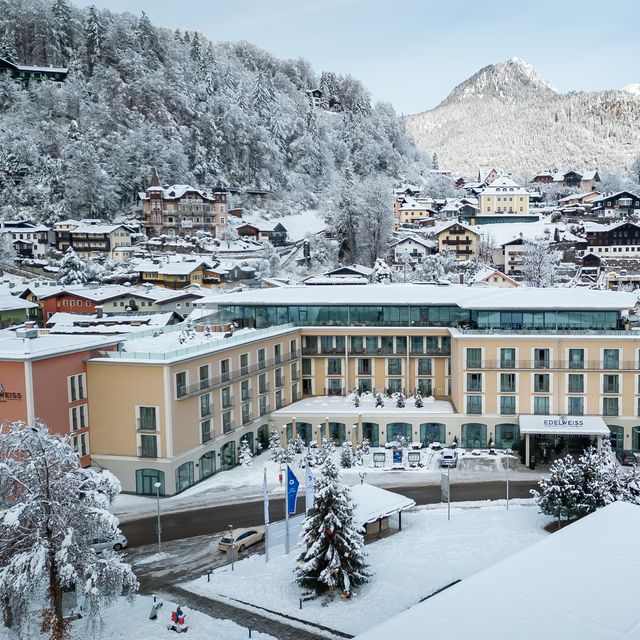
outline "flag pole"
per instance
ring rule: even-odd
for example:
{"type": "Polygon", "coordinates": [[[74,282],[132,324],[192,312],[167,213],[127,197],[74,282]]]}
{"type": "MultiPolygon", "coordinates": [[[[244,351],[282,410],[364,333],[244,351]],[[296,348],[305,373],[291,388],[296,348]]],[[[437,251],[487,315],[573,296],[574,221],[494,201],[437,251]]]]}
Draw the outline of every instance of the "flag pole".
{"type": "Polygon", "coordinates": [[[264,467],[263,486],[263,499],[265,530],[265,562],[269,562],[269,499],[268,495],[267,472],[266,463],[264,467]]]}
{"type": "Polygon", "coordinates": [[[288,473],[287,476],[287,484],[285,492],[285,552],[288,556],[290,549],[289,519],[288,496],[289,491],[288,478],[288,473]]]}

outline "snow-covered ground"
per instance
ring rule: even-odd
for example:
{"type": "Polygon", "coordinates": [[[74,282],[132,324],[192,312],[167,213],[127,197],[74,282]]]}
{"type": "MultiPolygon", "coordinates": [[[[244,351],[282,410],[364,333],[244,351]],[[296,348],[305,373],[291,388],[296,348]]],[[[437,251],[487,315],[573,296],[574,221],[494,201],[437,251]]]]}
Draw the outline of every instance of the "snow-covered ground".
{"type": "Polygon", "coordinates": [[[349,601],[337,597],[328,605],[324,599],[306,600],[301,611],[298,604],[303,591],[292,581],[298,551],[271,559],[267,564],[263,555],[254,555],[236,563],[233,573],[226,567],[216,570],[208,584],[206,576],[182,585],[185,589],[213,598],[231,598],[276,612],[352,634],[360,633],[417,603],[422,599],[457,580],[465,578],[548,535],[543,529],[550,519],[540,514],[533,501],[511,501],[511,508],[506,510],[504,502],[462,503],[451,508],[451,520],[447,521],[447,508],[442,505],[424,508],[403,514],[401,532],[367,545],[368,559],[373,576],[349,601]]]}
{"type": "MultiPolygon", "coordinates": [[[[258,500],[262,498],[263,470],[266,465],[270,497],[282,498],[284,490],[279,481],[280,465],[268,460],[269,453],[265,452],[254,459],[254,464],[250,467],[239,466],[227,471],[221,472],[175,496],[161,499],[161,511],[167,513],[194,508],[235,503],[240,500],[258,500]]],[[[429,449],[420,450],[422,467],[394,466],[392,462],[392,451],[381,448],[372,448],[370,453],[364,459],[364,466],[340,470],[346,484],[352,485],[360,482],[360,474],[366,473],[366,482],[377,486],[398,487],[405,485],[439,485],[441,470],[439,465],[440,453],[429,449]],[[385,468],[374,468],[373,452],[386,452],[385,468]]],[[[506,472],[503,453],[499,451],[497,455],[489,455],[485,450],[478,457],[460,447],[458,467],[451,470],[452,492],[455,497],[455,484],[488,481],[506,481],[506,472]]],[[[147,516],[156,511],[156,498],[121,494],[116,499],[113,510],[122,522],[147,516]]],[[[542,474],[528,469],[519,463],[511,472],[510,480],[538,480],[542,474]]],[[[304,484],[304,473],[300,466],[301,455],[297,455],[291,466],[301,483],[304,484]]],[[[334,458],[339,466],[340,451],[336,450],[334,458]]],[[[405,450],[403,455],[406,462],[409,453],[405,450]]]]}
{"type": "MultiPolygon", "coordinates": [[[[176,607],[175,603],[165,601],[159,610],[157,620],[148,620],[154,598],[149,596],[138,596],[131,605],[122,597],[112,606],[101,611],[102,621],[97,621],[95,627],[88,621],[83,619],[73,622],[69,640],[156,640],[176,638],[176,632],[167,629],[171,613],[176,607]]],[[[245,640],[248,636],[248,630],[228,620],[215,619],[183,606],[183,610],[186,614],[186,622],[189,628],[187,637],[191,640],[210,640],[217,638],[228,640],[245,640]]],[[[50,637],[38,631],[38,621],[34,618],[33,632],[27,635],[12,632],[0,627],[0,638],[8,640],[39,640],[50,637]]],[[[273,640],[273,637],[253,631],[251,637],[261,640],[273,640]]]]}

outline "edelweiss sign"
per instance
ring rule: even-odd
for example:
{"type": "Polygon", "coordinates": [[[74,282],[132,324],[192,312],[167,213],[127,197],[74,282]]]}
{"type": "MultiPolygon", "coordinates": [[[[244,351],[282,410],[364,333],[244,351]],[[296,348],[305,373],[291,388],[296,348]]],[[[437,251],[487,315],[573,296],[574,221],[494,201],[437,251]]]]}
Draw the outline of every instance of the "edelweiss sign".
{"type": "Polygon", "coordinates": [[[519,415],[519,422],[521,434],[585,435],[586,436],[609,435],[610,431],[603,419],[599,416],[566,416],[554,415],[550,416],[538,415],[519,415]]]}

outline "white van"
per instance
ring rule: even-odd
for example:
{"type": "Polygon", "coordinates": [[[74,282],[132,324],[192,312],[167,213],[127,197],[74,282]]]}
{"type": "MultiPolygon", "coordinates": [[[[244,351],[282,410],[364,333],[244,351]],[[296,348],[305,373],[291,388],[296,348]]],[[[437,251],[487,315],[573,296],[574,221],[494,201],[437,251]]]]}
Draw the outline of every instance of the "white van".
{"type": "Polygon", "coordinates": [[[111,550],[119,551],[128,546],[128,542],[125,536],[119,535],[113,538],[94,538],[91,545],[94,550],[99,553],[105,550],[111,550]]]}

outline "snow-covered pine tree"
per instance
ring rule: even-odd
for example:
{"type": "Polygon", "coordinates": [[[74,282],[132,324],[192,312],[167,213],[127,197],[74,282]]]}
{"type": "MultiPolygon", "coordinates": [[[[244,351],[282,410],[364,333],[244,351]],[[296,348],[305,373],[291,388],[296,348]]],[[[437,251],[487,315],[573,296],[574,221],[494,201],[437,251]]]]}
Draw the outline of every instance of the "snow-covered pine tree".
{"type": "Polygon", "coordinates": [[[375,408],[382,407],[380,408],[384,407],[384,400],[382,395],[379,391],[376,395],[375,408]]]}
{"type": "Polygon", "coordinates": [[[304,522],[303,550],[298,559],[298,565],[295,570],[296,580],[299,585],[320,595],[328,591],[339,590],[345,598],[351,596],[353,588],[366,582],[370,576],[367,565],[362,534],[355,527],[353,520],[354,506],[348,487],[340,483],[338,468],[331,459],[327,458],[316,478],[313,509],[304,522]]]}
{"type": "Polygon", "coordinates": [[[613,462],[610,455],[610,448],[607,440],[606,448],[599,450],[592,446],[585,449],[579,458],[577,464],[581,474],[581,482],[576,512],[578,516],[586,515],[614,501],[620,493],[619,487],[615,487],[616,497],[612,491],[613,487],[612,481],[618,477],[612,473],[613,462]]]}
{"type": "Polygon", "coordinates": [[[91,545],[94,538],[112,538],[119,534],[118,520],[108,509],[121,488],[118,480],[109,472],[80,468],[78,456],[65,437],[49,434],[46,425],[37,422],[31,425],[18,422],[4,426],[0,432],[0,485],[2,489],[0,506],[0,604],[5,620],[19,631],[31,621],[34,606],[41,605],[41,629],[55,640],[61,640],[66,636],[68,623],[63,617],[62,598],[64,590],[75,585],[78,593],[84,600],[83,615],[90,619],[95,617],[102,605],[108,604],[120,595],[131,595],[138,589],[138,582],[129,565],[112,553],[96,554],[91,545]]]}
{"type": "Polygon", "coordinates": [[[302,454],[305,449],[305,443],[304,439],[299,435],[301,434],[297,434],[293,442],[293,452],[296,454],[302,454]]]}
{"type": "Polygon", "coordinates": [[[415,408],[423,408],[424,404],[423,400],[422,395],[419,389],[415,391],[414,400],[414,404],[415,408]]]}
{"type": "Polygon", "coordinates": [[[89,75],[92,75],[95,64],[101,58],[104,46],[105,38],[105,28],[99,13],[95,5],[91,5],[88,10],[85,23],[85,46],[88,58],[87,64],[89,75]]]}
{"type": "Polygon", "coordinates": [[[341,464],[342,468],[352,468],[354,465],[354,455],[352,446],[352,442],[345,441],[342,446],[341,451],[341,464]]]}
{"type": "Polygon", "coordinates": [[[245,436],[241,441],[240,445],[239,458],[240,463],[244,467],[251,467],[253,464],[253,455],[248,441],[245,436]]]}
{"type": "Polygon", "coordinates": [[[269,446],[270,460],[279,463],[288,463],[292,461],[292,455],[291,457],[287,449],[284,448],[279,434],[276,429],[272,429],[269,439],[269,446]]]}
{"type": "Polygon", "coordinates": [[[87,277],[86,264],[82,259],[78,257],[73,248],[69,247],[65,253],[60,263],[59,270],[56,275],[58,284],[63,285],[83,284],[87,282],[87,277]]]}
{"type": "Polygon", "coordinates": [[[363,438],[360,448],[362,449],[363,454],[367,455],[370,451],[370,442],[368,438],[363,438]]]}
{"type": "Polygon", "coordinates": [[[322,465],[328,459],[332,459],[335,452],[335,446],[334,442],[330,440],[326,437],[322,437],[321,447],[316,456],[316,465],[322,465]]]}
{"type": "Polygon", "coordinates": [[[580,505],[584,502],[582,494],[582,472],[571,455],[556,459],[550,468],[550,473],[548,477],[543,477],[539,482],[540,491],[532,490],[531,493],[542,512],[555,517],[560,525],[563,518],[567,520],[576,517],[580,511],[580,505]]]}
{"type": "Polygon", "coordinates": [[[406,398],[402,392],[398,392],[396,396],[396,407],[399,408],[405,408],[405,404],[406,398]]]}

